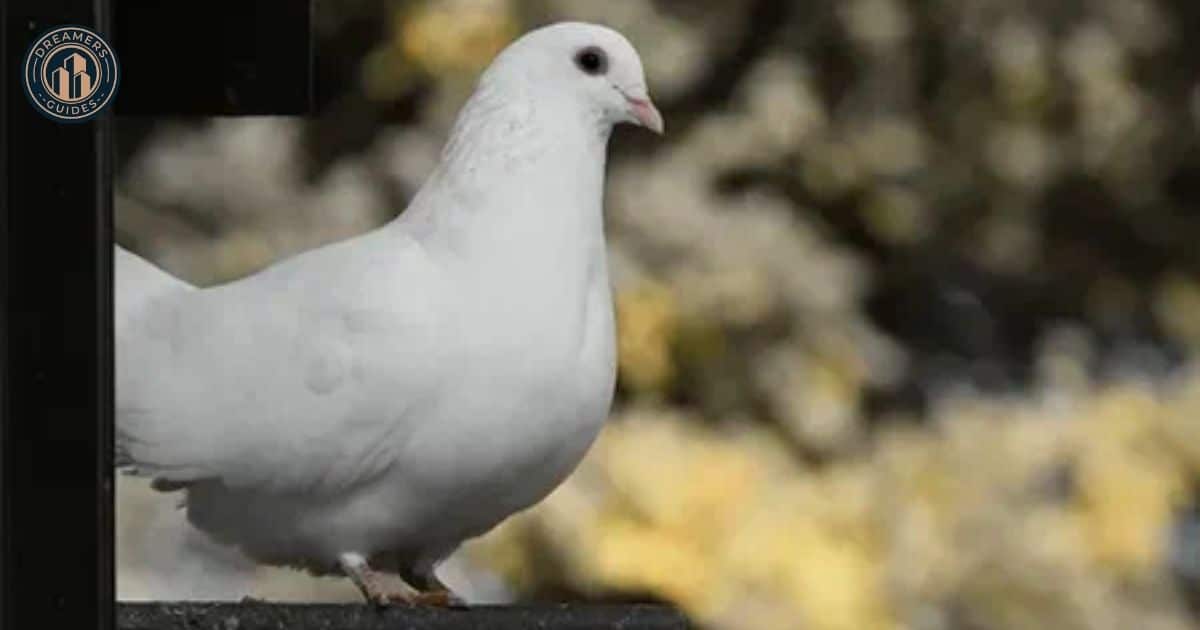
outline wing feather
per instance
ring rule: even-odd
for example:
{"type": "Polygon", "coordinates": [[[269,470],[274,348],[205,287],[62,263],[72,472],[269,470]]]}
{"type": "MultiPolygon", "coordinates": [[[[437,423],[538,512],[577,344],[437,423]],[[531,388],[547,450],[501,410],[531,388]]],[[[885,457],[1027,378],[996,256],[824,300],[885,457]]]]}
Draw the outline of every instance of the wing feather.
{"type": "Polygon", "coordinates": [[[227,486],[285,492],[335,492],[379,475],[396,459],[412,426],[411,408],[438,376],[412,357],[421,356],[436,337],[430,265],[412,241],[365,246],[348,241],[303,255],[241,281],[208,289],[167,291],[131,313],[117,335],[117,460],[138,474],[156,477],[159,489],[176,489],[198,480],[219,479],[227,486]],[[393,285],[412,288],[401,303],[395,300],[393,285]]]}

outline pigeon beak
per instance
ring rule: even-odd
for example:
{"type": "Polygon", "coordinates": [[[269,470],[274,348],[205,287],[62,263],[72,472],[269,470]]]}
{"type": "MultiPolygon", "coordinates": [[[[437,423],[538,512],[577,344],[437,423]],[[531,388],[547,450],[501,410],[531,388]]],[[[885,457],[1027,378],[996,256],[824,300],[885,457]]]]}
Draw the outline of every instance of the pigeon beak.
{"type": "Polygon", "coordinates": [[[634,122],[660,135],[664,133],[664,122],[662,116],[655,106],[648,97],[642,98],[626,95],[626,99],[629,105],[629,113],[634,122]]]}

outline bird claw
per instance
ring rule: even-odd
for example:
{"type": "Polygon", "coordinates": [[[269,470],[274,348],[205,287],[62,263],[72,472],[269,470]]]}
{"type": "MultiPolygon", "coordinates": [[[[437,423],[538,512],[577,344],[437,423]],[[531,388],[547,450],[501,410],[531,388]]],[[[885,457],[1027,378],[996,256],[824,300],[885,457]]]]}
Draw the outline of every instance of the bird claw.
{"type": "Polygon", "coordinates": [[[379,593],[371,595],[370,600],[376,607],[385,608],[397,605],[416,607],[426,607],[460,609],[468,607],[464,599],[448,590],[440,590],[404,592],[379,593]]]}
{"type": "Polygon", "coordinates": [[[413,604],[442,608],[452,608],[459,609],[467,607],[467,603],[458,595],[447,589],[440,589],[420,592],[414,598],[413,604]]]}
{"type": "Polygon", "coordinates": [[[420,606],[442,608],[465,608],[467,603],[433,576],[431,580],[424,580],[427,590],[420,590],[403,581],[398,590],[385,587],[376,571],[372,570],[361,553],[344,553],[339,559],[339,563],[345,573],[359,589],[366,601],[381,609],[396,605],[415,607],[420,606]]]}
{"type": "Polygon", "coordinates": [[[377,593],[367,596],[368,603],[372,604],[377,609],[389,608],[392,604],[397,603],[395,596],[384,593],[377,593]]]}

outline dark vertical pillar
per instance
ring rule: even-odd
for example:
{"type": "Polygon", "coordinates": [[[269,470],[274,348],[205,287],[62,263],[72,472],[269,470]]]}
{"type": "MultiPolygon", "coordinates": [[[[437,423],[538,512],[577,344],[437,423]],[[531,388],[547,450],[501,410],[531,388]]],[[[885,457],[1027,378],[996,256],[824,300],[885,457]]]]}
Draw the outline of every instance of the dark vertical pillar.
{"type": "Polygon", "coordinates": [[[311,0],[220,0],[199,4],[154,0],[104,0],[0,0],[0,239],[0,630],[34,628],[70,629],[112,628],[114,607],[112,437],[112,110],[85,124],[63,124],[45,119],[26,100],[20,80],[24,54],[35,37],[51,27],[72,24],[93,28],[112,44],[123,67],[116,109],[132,115],[310,114],[313,105],[311,0]]]}
{"type": "Polygon", "coordinates": [[[111,112],[84,124],[61,124],[42,117],[24,98],[20,73],[26,47],[44,29],[65,24],[85,25],[107,36],[110,30],[108,0],[0,0],[3,40],[0,52],[0,122],[3,132],[0,178],[3,184],[0,220],[0,289],[4,296],[0,325],[4,335],[0,360],[0,537],[3,578],[0,596],[0,628],[92,629],[112,627],[113,602],[111,428],[112,362],[111,333],[111,112]]]}

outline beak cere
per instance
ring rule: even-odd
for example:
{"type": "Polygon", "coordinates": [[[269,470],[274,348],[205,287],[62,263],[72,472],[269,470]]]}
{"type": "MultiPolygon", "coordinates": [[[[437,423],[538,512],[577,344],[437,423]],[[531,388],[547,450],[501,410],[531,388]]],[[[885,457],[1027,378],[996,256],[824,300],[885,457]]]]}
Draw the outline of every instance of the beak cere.
{"type": "Polygon", "coordinates": [[[640,125],[660,135],[664,132],[664,122],[660,113],[650,100],[646,99],[627,97],[630,108],[630,113],[640,125]]]}

